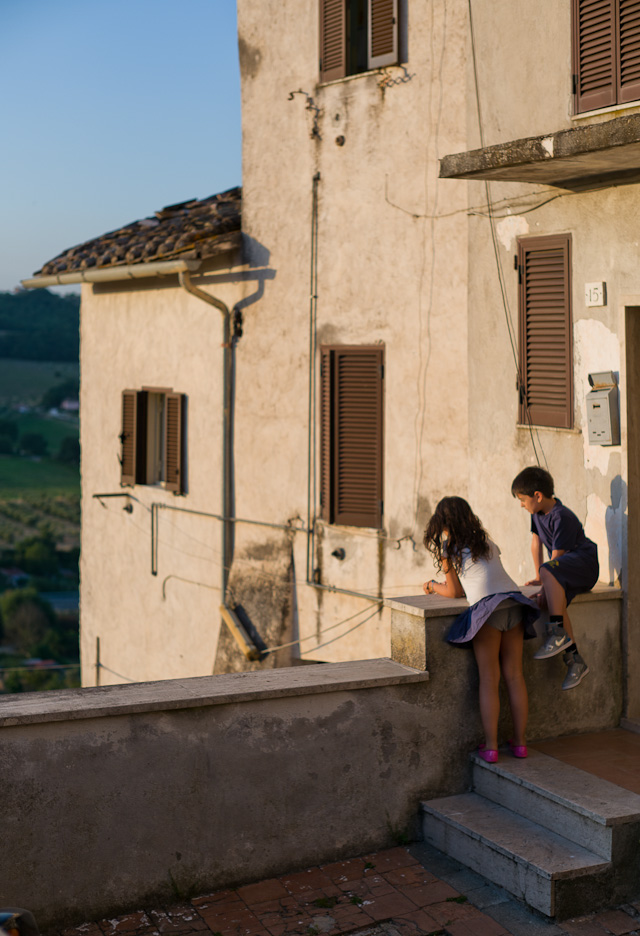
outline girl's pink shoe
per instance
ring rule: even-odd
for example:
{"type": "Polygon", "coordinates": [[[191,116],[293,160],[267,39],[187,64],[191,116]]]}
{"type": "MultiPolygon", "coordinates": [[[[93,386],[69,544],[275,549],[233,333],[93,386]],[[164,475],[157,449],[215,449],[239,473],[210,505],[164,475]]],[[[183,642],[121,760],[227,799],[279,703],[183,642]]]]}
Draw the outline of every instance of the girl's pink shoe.
{"type": "Polygon", "coordinates": [[[526,758],[528,755],[528,751],[526,745],[514,745],[510,739],[508,742],[509,748],[513,756],[517,758],[526,758]]]}
{"type": "Polygon", "coordinates": [[[479,757],[488,763],[496,763],[498,760],[498,751],[491,749],[487,749],[485,744],[480,744],[477,751],[479,757]]]}

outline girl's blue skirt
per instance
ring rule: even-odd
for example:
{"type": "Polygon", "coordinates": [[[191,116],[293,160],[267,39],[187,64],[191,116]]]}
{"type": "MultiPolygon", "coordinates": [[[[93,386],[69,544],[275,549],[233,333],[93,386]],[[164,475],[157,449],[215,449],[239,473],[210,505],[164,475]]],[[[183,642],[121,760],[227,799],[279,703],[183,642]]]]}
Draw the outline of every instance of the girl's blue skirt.
{"type": "Polygon", "coordinates": [[[519,591],[505,593],[499,593],[483,598],[471,606],[456,618],[446,636],[445,640],[453,645],[470,647],[472,640],[481,628],[502,603],[509,600],[517,602],[522,605],[522,621],[524,625],[524,639],[531,639],[537,636],[534,623],[540,615],[540,610],[534,602],[519,591]]]}

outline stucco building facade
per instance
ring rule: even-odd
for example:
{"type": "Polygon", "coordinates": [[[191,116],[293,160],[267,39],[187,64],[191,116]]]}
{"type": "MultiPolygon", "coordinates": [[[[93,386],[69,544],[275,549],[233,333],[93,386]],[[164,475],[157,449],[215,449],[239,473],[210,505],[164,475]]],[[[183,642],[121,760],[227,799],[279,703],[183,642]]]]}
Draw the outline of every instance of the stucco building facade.
{"type": "MultiPolygon", "coordinates": [[[[157,267],[134,283],[124,277],[105,283],[83,271],[81,379],[83,522],[81,606],[83,682],[171,678],[310,660],[336,661],[389,655],[389,616],[379,599],[418,592],[433,571],[421,541],[425,521],[442,495],[465,495],[501,547],[505,566],[519,583],[530,577],[529,523],[509,494],[512,477],[527,464],[549,464],[560,498],[576,511],[600,549],[602,581],[628,585],[627,565],[637,553],[637,386],[639,279],[637,257],[634,124],[625,124],[626,163],[615,162],[605,128],[640,112],[634,100],[593,108],[574,86],[577,3],[559,1],[372,0],[368,3],[290,0],[238,1],[243,137],[242,238],[180,270],[157,267]],[[377,521],[354,524],[338,522],[326,498],[340,482],[339,450],[329,412],[342,391],[327,379],[322,363],[341,350],[375,355],[377,521]],[[522,255],[538,238],[561,237],[565,364],[563,426],[531,420],[523,367],[522,255]],[[166,479],[122,488],[122,395],[123,391],[183,395],[183,497],[167,489],[166,479]],[[621,444],[589,444],[586,405],[589,373],[612,371],[619,382],[621,444]],[[392,44],[380,54],[363,38],[378,16],[387,16],[392,44]],[[241,650],[243,634],[260,649],[292,645],[248,663],[241,650]],[[606,283],[605,305],[585,305],[585,284],[606,283]],[[598,142],[573,143],[561,133],[599,126],[598,142]],[[236,643],[219,608],[223,599],[244,628],[236,643]],[[224,339],[223,317],[196,290],[223,301],[234,333],[224,339]],[[569,158],[577,167],[572,178],[554,170],[569,158]],[[338,57],[329,44],[338,11],[338,57]],[[95,498],[96,494],[124,494],[131,498],[95,498]]],[[[627,601],[627,672],[640,662],[634,627],[633,585],[627,601]]],[[[629,713],[640,714],[640,695],[629,681],[629,713]]]]}

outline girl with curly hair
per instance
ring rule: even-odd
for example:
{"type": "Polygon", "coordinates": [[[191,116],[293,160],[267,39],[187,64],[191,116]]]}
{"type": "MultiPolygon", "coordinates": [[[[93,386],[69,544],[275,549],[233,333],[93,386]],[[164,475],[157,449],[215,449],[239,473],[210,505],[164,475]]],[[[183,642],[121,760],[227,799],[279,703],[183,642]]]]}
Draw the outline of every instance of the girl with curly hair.
{"type": "Polygon", "coordinates": [[[479,671],[479,698],[481,719],[486,739],[478,750],[479,757],[490,763],[498,761],[499,684],[501,673],[506,685],[512,716],[514,735],[508,743],[513,756],[527,757],[525,735],[528,713],[528,696],[522,668],[523,639],[537,636],[533,624],[540,612],[535,604],[524,596],[502,566],[499,548],[492,542],[478,517],[463,498],[452,496],[440,500],[425,530],[424,544],[433,557],[437,571],[444,574],[445,582],[429,581],[423,585],[424,592],[450,598],[467,597],[470,607],[456,618],[446,637],[447,641],[456,646],[472,646],[479,671]]]}

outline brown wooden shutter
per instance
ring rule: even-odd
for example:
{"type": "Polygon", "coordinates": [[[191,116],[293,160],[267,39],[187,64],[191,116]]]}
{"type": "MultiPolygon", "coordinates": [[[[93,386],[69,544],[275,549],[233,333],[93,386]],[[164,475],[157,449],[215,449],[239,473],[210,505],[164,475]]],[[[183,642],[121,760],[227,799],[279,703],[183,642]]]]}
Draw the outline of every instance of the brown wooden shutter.
{"type": "Polygon", "coordinates": [[[167,393],[165,400],[165,430],[164,434],[165,442],[165,489],[177,493],[183,493],[182,476],[182,457],[183,453],[182,436],[182,422],[183,394],[177,393],[167,393]]]}
{"type": "Polygon", "coordinates": [[[333,385],[333,442],[332,463],[333,473],[333,523],[378,528],[382,521],[382,472],[383,352],[381,348],[335,348],[334,352],[333,385]]]}
{"type": "Polygon", "coordinates": [[[320,13],[320,81],[325,82],[334,80],[344,77],[346,73],[346,0],[318,0],[320,13]]]}
{"type": "Polygon", "coordinates": [[[573,422],[572,337],[571,298],[571,235],[553,236],[521,239],[518,246],[520,279],[519,290],[519,318],[521,395],[519,419],[522,423],[571,429],[573,422]]]}
{"type": "Polygon", "coordinates": [[[121,449],[120,461],[121,467],[121,486],[133,486],[136,482],[136,452],[137,430],[137,391],[131,390],[125,390],[122,394],[122,416],[120,442],[121,440],[121,449]]]}
{"type": "Polygon", "coordinates": [[[616,56],[617,34],[617,0],[573,0],[573,56],[575,80],[576,108],[577,113],[608,106],[616,103],[617,75],[616,56]]]}
{"type": "Polygon", "coordinates": [[[372,69],[398,63],[398,0],[368,0],[368,25],[368,67],[372,69]]]}
{"type": "Polygon", "coordinates": [[[640,0],[619,0],[618,21],[618,44],[619,52],[617,77],[618,93],[617,103],[623,103],[640,100],[640,0]]]}
{"type": "Polygon", "coordinates": [[[331,482],[331,450],[332,428],[331,390],[332,386],[332,355],[329,349],[321,348],[320,394],[320,497],[321,517],[327,522],[331,522],[331,505],[332,501],[331,482]]]}

